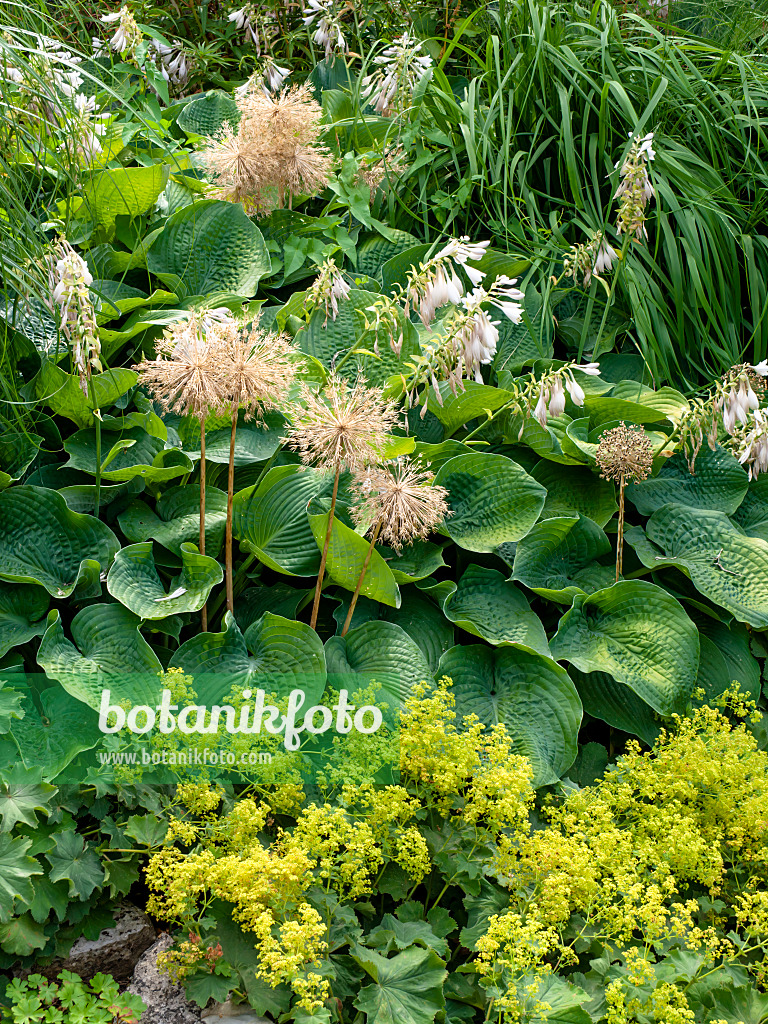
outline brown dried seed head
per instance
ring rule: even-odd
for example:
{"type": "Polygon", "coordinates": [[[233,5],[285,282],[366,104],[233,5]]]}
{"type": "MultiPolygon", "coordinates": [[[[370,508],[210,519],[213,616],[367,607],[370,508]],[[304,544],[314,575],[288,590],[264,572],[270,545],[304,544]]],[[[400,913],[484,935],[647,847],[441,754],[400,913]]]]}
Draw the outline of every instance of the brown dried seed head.
{"type": "Polygon", "coordinates": [[[209,332],[219,354],[221,379],[226,402],[233,408],[244,408],[246,421],[255,418],[262,423],[265,411],[277,409],[286,401],[288,391],[295,379],[299,364],[298,355],[287,336],[259,329],[257,322],[249,330],[235,320],[228,320],[213,325],[209,332]]]}
{"type": "Polygon", "coordinates": [[[363,501],[353,509],[353,517],[358,525],[363,523],[380,526],[380,539],[399,552],[405,544],[412,544],[415,540],[424,539],[451,514],[447,501],[448,490],[432,482],[435,477],[416,462],[402,458],[384,466],[372,468],[358,478],[358,483],[365,497],[363,501]]]}
{"type": "Polygon", "coordinates": [[[645,479],[651,471],[653,454],[651,442],[642,428],[633,426],[629,427],[622,421],[618,426],[601,434],[596,454],[596,460],[603,478],[624,484],[645,479]]]}

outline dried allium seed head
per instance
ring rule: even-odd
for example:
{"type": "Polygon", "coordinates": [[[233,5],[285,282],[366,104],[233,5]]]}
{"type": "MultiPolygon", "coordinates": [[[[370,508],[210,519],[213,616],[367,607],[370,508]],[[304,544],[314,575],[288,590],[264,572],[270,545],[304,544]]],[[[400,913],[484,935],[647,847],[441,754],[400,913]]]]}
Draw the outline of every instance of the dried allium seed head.
{"type": "Polygon", "coordinates": [[[601,477],[622,484],[646,479],[650,472],[652,464],[652,448],[651,441],[642,429],[634,426],[629,427],[622,421],[618,426],[603,433],[596,452],[596,461],[601,470],[601,477]]]}
{"type": "Polygon", "coordinates": [[[434,477],[416,462],[401,458],[388,465],[370,468],[365,474],[358,477],[358,482],[365,498],[352,512],[356,524],[365,523],[380,527],[380,539],[399,552],[405,544],[412,544],[415,540],[424,539],[451,514],[447,501],[448,490],[432,483],[434,477]]]}
{"type": "Polygon", "coordinates": [[[157,359],[145,360],[133,368],[139,373],[141,383],[149,390],[165,409],[181,415],[193,415],[202,419],[212,412],[221,411],[226,400],[219,366],[221,357],[216,344],[207,335],[200,315],[192,314],[189,318],[173,325],[156,345],[157,359]]]}
{"type": "Polygon", "coordinates": [[[387,435],[397,422],[398,412],[394,402],[385,402],[381,389],[368,387],[360,378],[354,385],[337,376],[331,376],[322,392],[317,392],[302,384],[299,397],[301,405],[297,405],[293,414],[294,429],[286,440],[287,445],[300,453],[303,463],[334,472],[346,468],[357,472],[380,458],[387,435]]]}
{"type": "Polygon", "coordinates": [[[261,422],[265,411],[277,409],[285,402],[288,390],[294,381],[297,369],[297,354],[286,335],[261,330],[255,322],[250,331],[231,317],[221,322],[213,324],[209,331],[209,336],[219,355],[219,370],[226,402],[233,408],[244,408],[246,422],[254,418],[261,422]]]}
{"type": "Polygon", "coordinates": [[[242,126],[236,133],[228,123],[209,147],[201,151],[202,163],[218,187],[217,197],[232,202],[243,202],[253,211],[269,209],[270,203],[265,191],[269,189],[277,172],[273,156],[254,139],[243,133],[242,126]]]}

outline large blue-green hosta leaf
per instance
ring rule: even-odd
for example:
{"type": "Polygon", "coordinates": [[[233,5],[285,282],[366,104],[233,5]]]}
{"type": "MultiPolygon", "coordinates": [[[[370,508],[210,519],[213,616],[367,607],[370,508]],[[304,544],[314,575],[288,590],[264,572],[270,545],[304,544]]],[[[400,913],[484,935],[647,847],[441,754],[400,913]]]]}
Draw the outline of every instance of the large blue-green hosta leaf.
{"type": "Polygon", "coordinates": [[[178,667],[195,678],[194,688],[199,700],[208,706],[224,699],[234,688],[262,689],[284,697],[297,687],[305,692],[307,707],[317,702],[322,695],[325,685],[326,672],[323,645],[316,632],[304,623],[267,612],[242,633],[231,614],[226,612],[224,631],[219,633],[202,633],[185,642],[171,658],[170,667],[178,667]]]}
{"type": "Polygon", "coordinates": [[[366,687],[373,681],[398,703],[408,698],[415,684],[432,678],[432,672],[423,651],[402,628],[394,623],[382,621],[370,621],[349,631],[346,637],[333,636],[325,644],[326,659],[331,683],[336,689],[345,688],[351,692],[366,687]]]}
{"type": "Polygon", "coordinates": [[[10,488],[0,493],[0,579],[15,582],[41,584],[53,597],[62,598],[71,595],[80,581],[98,581],[99,571],[105,572],[119,548],[119,542],[109,527],[93,517],[76,513],[69,509],[63,497],[55,491],[44,488],[24,485],[10,488]]]}
{"type": "Polygon", "coordinates": [[[13,725],[12,734],[24,764],[27,768],[42,767],[44,781],[53,781],[79,753],[93,748],[103,738],[98,726],[98,716],[95,710],[85,706],[81,700],[75,698],[62,686],[57,684],[42,691],[40,695],[42,717],[30,696],[23,700],[24,717],[13,725]]]}
{"type": "Polygon", "coordinates": [[[49,593],[41,586],[22,584],[0,584],[0,657],[4,656],[10,649],[44,633],[46,628],[45,616],[50,602],[49,593]]]}
{"type": "Polygon", "coordinates": [[[452,678],[458,718],[475,713],[485,725],[504,724],[514,743],[515,752],[530,759],[533,772],[533,785],[538,786],[554,783],[570,766],[577,754],[577,738],[583,710],[576,689],[565,670],[551,660],[526,647],[514,645],[493,649],[481,646],[457,646],[447,651],[440,661],[438,675],[452,678]]]}
{"type": "Polygon", "coordinates": [[[181,296],[192,295],[204,296],[224,292],[250,297],[255,294],[260,279],[271,271],[271,261],[262,234],[240,205],[222,201],[202,200],[180,210],[168,219],[162,231],[154,240],[147,253],[147,267],[169,288],[181,296]]]}
{"type": "MultiPolygon", "coordinates": [[[[370,542],[335,517],[327,554],[326,572],[333,581],[351,591],[355,590],[369,552],[370,542]]],[[[400,590],[387,563],[374,546],[359,593],[372,600],[397,608],[400,604],[400,590]]],[[[330,512],[322,514],[309,514],[308,519],[319,551],[323,549],[328,528],[330,512]]]]}
{"type": "Polygon", "coordinates": [[[49,678],[58,680],[68,693],[95,710],[100,708],[103,689],[110,688],[112,705],[128,699],[132,704],[155,704],[159,698],[161,662],[139,632],[140,619],[119,604],[95,604],[82,609],[73,619],[70,628],[72,640],[67,639],[58,611],[50,612],[48,629],[40,645],[37,660],[49,678]]]}
{"type": "Polygon", "coordinates": [[[696,589],[719,607],[731,612],[735,618],[759,629],[768,628],[768,542],[744,534],[724,513],[670,504],[658,509],[647,521],[645,538],[635,528],[627,537],[644,563],[656,569],[666,566],[675,566],[688,576],[696,589]]]}
{"type": "Polygon", "coordinates": [[[125,368],[118,368],[92,375],[88,389],[84,394],[79,375],[67,373],[52,361],[46,359],[30,385],[36,397],[45,403],[54,414],[66,417],[82,428],[94,423],[94,409],[106,409],[135,385],[138,379],[137,373],[125,368]],[[91,394],[93,388],[95,403],[91,394]]]}
{"type": "Polygon", "coordinates": [[[739,689],[753,700],[759,699],[761,685],[760,664],[752,654],[750,647],[750,637],[746,627],[734,621],[730,626],[704,615],[696,615],[695,620],[699,629],[701,649],[697,685],[705,691],[705,702],[712,702],[735,682],[739,684],[739,689]]]}
{"type": "Polygon", "coordinates": [[[182,567],[180,574],[174,577],[166,587],[160,578],[155,564],[152,540],[127,546],[118,553],[107,577],[107,590],[121,603],[142,619],[162,619],[172,615],[200,610],[206,602],[212,588],[223,580],[223,572],[220,565],[211,557],[200,554],[194,545],[187,543],[180,544],[182,567]]]}
{"type": "MultiPolygon", "coordinates": [[[[167,447],[163,439],[152,435],[139,426],[120,431],[104,430],[102,436],[101,478],[106,481],[123,482],[139,478],[155,484],[163,483],[190,473],[195,468],[189,457],[178,448],[167,447]]],[[[95,431],[89,428],[78,431],[65,440],[64,447],[70,456],[66,466],[95,476],[97,468],[95,431]]]]}
{"type": "Polygon", "coordinates": [[[548,600],[569,605],[576,594],[590,593],[610,585],[614,578],[614,567],[597,564],[599,559],[610,553],[611,545],[603,530],[595,523],[584,516],[546,519],[539,523],[517,545],[514,558],[513,578],[548,600]]]}
{"type": "MultiPolygon", "coordinates": [[[[153,511],[144,501],[133,501],[117,518],[123,532],[130,542],[155,541],[175,554],[180,555],[182,544],[191,542],[197,543],[199,539],[200,494],[198,488],[181,485],[164,490],[153,511]]],[[[227,494],[214,487],[207,486],[205,498],[205,532],[206,554],[215,557],[219,552],[223,543],[226,517],[227,494]]]]}
{"type": "Polygon", "coordinates": [[[480,453],[459,455],[445,463],[436,474],[435,483],[447,488],[452,515],[447,519],[444,530],[460,547],[477,552],[493,552],[502,544],[519,540],[527,534],[538,518],[546,497],[545,489],[512,460],[500,455],[480,453]]]}
{"type": "Polygon", "coordinates": [[[572,609],[563,616],[549,646],[555,659],[569,662],[585,673],[606,672],[618,682],[626,684],[657,712],[666,715],[683,710],[695,685],[699,658],[699,633],[678,601],[661,588],[644,580],[619,582],[588,597],[576,594],[572,609]]]}
{"type": "Polygon", "coordinates": [[[695,461],[695,472],[691,472],[684,454],[676,454],[666,462],[656,476],[628,485],[626,495],[642,514],[649,515],[666,504],[680,504],[695,508],[709,509],[730,514],[740,506],[747,492],[749,482],[747,474],[734,456],[719,446],[713,451],[705,444],[701,449],[695,461]]]}
{"type": "Polygon", "coordinates": [[[633,736],[637,736],[650,746],[655,742],[660,730],[660,726],[652,708],[644,701],[628,686],[617,681],[605,672],[582,673],[572,665],[570,669],[570,674],[577,688],[585,713],[633,736]]]}
{"type": "Polygon", "coordinates": [[[560,465],[545,458],[531,470],[531,474],[547,491],[546,500],[541,514],[544,519],[584,515],[602,527],[612,518],[618,508],[615,498],[615,486],[610,482],[602,479],[585,467],[560,465]]]}

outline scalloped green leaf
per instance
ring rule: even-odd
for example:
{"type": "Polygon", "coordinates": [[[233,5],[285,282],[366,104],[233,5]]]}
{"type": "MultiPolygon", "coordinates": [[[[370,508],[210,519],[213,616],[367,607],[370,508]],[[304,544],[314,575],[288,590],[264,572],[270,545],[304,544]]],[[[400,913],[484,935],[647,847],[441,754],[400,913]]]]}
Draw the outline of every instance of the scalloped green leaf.
{"type": "Polygon", "coordinates": [[[34,828],[37,826],[37,811],[49,816],[51,812],[50,802],[56,791],[55,787],[43,781],[43,769],[38,765],[28,768],[22,764],[17,764],[0,774],[0,833],[12,831],[17,824],[22,823],[34,828]]]}
{"type": "Polygon", "coordinates": [[[696,458],[694,474],[689,470],[687,459],[679,452],[666,461],[657,475],[629,485],[626,490],[626,496],[642,514],[649,515],[667,503],[680,504],[695,508],[710,509],[729,514],[735,512],[742,502],[748,490],[749,480],[746,472],[733,455],[719,446],[713,451],[705,443],[696,458]]]}
{"type": "Polygon", "coordinates": [[[440,661],[438,675],[451,677],[458,717],[474,714],[486,725],[504,724],[513,741],[515,752],[530,759],[533,772],[533,783],[535,787],[555,783],[572,764],[577,754],[577,738],[582,716],[582,707],[575,687],[565,670],[550,659],[522,645],[511,645],[495,648],[476,646],[457,646],[448,651],[440,661]]]}
{"type": "Polygon", "coordinates": [[[235,130],[240,120],[240,112],[234,99],[227,93],[221,90],[212,90],[185,104],[176,120],[177,125],[188,134],[194,134],[212,137],[218,134],[227,123],[235,130]]]}
{"type": "MultiPolygon", "coordinates": [[[[326,572],[333,581],[351,591],[355,590],[369,551],[370,543],[335,516],[327,555],[326,572]]],[[[400,606],[400,590],[386,561],[374,546],[360,591],[362,596],[395,608],[400,606]]],[[[330,512],[313,514],[308,512],[308,518],[319,552],[323,549],[328,528],[330,512]]]]}
{"type": "Polygon", "coordinates": [[[541,515],[542,519],[556,518],[580,515],[586,516],[602,528],[608,523],[618,509],[615,497],[615,486],[584,467],[560,465],[544,458],[531,471],[531,476],[547,489],[547,495],[541,515]]]}
{"type": "Polygon", "coordinates": [[[578,691],[585,713],[631,735],[637,736],[650,746],[654,743],[660,731],[660,726],[655,717],[653,709],[628,686],[615,680],[606,672],[581,673],[573,664],[570,668],[570,674],[578,691]]]}
{"type": "Polygon", "coordinates": [[[344,688],[352,692],[374,682],[397,702],[402,703],[410,694],[415,684],[431,678],[433,673],[421,649],[398,624],[378,620],[369,622],[349,631],[346,637],[334,636],[326,642],[325,651],[330,683],[337,689],[344,688]]]}
{"type": "Polygon", "coordinates": [[[685,573],[699,592],[734,615],[736,619],[761,629],[768,627],[768,542],[747,536],[722,513],[678,505],[667,505],[652,514],[646,525],[646,545],[636,549],[641,559],[651,561],[654,567],[675,566],[685,573]],[[654,547],[661,554],[653,555],[654,547]]]}
{"type": "Polygon", "coordinates": [[[199,611],[206,602],[212,588],[223,581],[223,572],[218,562],[206,555],[201,555],[194,545],[182,542],[179,551],[182,562],[181,572],[171,580],[167,587],[160,579],[155,563],[152,540],[126,546],[116,556],[107,578],[108,592],[141,619],[162,619],[175,614],[199,611]]]}
{"type": "Polygon", "coordinates": [[[660,587],[646,581],[622,581],[586,597],[577,593],[572,608],[561,619],[550,646],[554,659],[567,661],[583,672],[607,672],[617,681],[630,687],[659,714],[667,715],[684,710],[695,684],[699,658],[699,638],[697,630],[680,603],[660,587]]]}
{"type": "Polygon", "coordinates": [[[494,646],[511,643],[524,645],[545,656],[549,655],[546,633],[539,617],[532,611],[525,594],[498,571],[477,565],[469,565],[457,585],[449,584],[454,589],[442,599],[443,612],[451,622],[475,636],[481,637],[494,646]]]}
{"type": "Polygon", "coordinates": [[[226,612],[224,631],[219,633],[202,633],[185,642],[171,657],[170,667],[178,667],[195,678],[194,688],[200,701],[209,706],[222,699],[234,688],[262,689],[285,697],[294,688],[304,689],[307,705],[316,703],[324,692],[326,673],[323,645],[316,633],[307,624],[267,612],[242,634],[231,613],[226,612]]]}
{"type": "Polygon", "coordinates": [[[15,899],[20,899],[29,905],[34,898],[34,886],[31,880],[32,876],[44,874],[40,863],[34,858],[27,855],[33,840],[23,837],[13,837],[7,834],[0,834],[0,922],[8,922],[13,911],[15,899]]]}
{"type": "Polygon", "coordinates": [[[0,493],[0,579],[15,582],[41,584],[54,598],[68,597],[81,582],[91,577],[95,568],[97,582],[99,570],[105,571],[121,546],[111,530],[97,519],[71,511],[60,494],[46,488],[23,485],[10,488],[0,493]]]}
{"type": "Polygon", "coordinates": [[[162,669],[161,663],[152,649],[139,632],[140,620],[127,609],[118,604],[95,604],[82,609],[73,619],[70,627],[71,641],[67,638],[58,611],[50,612],[48,628],[37,653],[38,663],[49,678],[57,680],[70,695],[95,710],[99,710],[104,687],[110,688],[112,704],[127,699],[133,704],[156,704],[160,689],[158,676],[162,669]]]}
{"type": "Polygon", "coordinates": [[[13,738],[19,750],[23,763],[29,768],[41,766],[44,780],[53,782],[78,754],[97,745],[102,738],[96,711],[76,699],[60,685],[53,685],[43,690],[39,697],[41,709],[41,714],[29,695],[23,700],[24,717],[13,725],[13,738]]]}
{"type": "Polygon", "coordinates": [[[233,535],[245,550],[256,555],[261,562],[275,571],[292,576],[315,576],[319,570],[320,554],[308,519],[307,508],[310,500],[317,496],[330,496],[333,485],[333,476],[296,465],[277,466],[267,472],[260,482],[235,494],[233,504],[233,535]]]}
{"type": "Polygon", "coordinates": [[[5,656],[12,648],[20,645],[37,636],[42,636],[46,628],[45,618],[50,602],[49,592],[42,586],[23,584],[15,584],[11,586],[0,586],[0,658],[5,656]]]}
{"type": "MultiPolygon", "coordinates": [[[[142,501],[134,501],[117,517],[120,527],[129,542],[135,543],[153,540],[177,555],[181,555],[181,546],[185,543],[197,543],[199,536],[200,495],[197,488],[182,485],[170,488],[162,493],[154,509],[142,501]]],[[[226,492],[207,485],[205,497],[205,539],[206,555],[216,558],[223,544],[226,518],[227,497],[226,492]]]]}
{"type": "Polygon", "coordinates": [[[615,577],[615,567],[598,565],[597,560],[611,553],[610,542],[602,529],[590,519],[584,516],[545,519],[534,526],[530,533],[518,543],[515,552],[512,578],[522,583],[531,590],[550,601],[569,605],[577,594],[588,594],[611,585],[615,577]]]}
{"type": "Polygon", "coordinates": [[[223,291],[250,298],[255,294],[260,279],[271,271],[271,260],[260,230],[246,214],[241,205],[215,200],[204,200],[183,208],[168,218],[162,231],[153,241],[147,252],[147,266],[168,288],[181,296],[192,295],[204,296],[223,291]]]}
{"type": "Polygon", "coordinates": [[[139,377],[132,370],[123,368],[109,369],[101,373],[93,374],[87,393],[83,392],[79,375],[68,374],[52,361],[44,361],[40,370],[31,383],[30,387],[37,398],[42,401],[56,414],[72,420],[80,429],[94,424],[94,409],[106,410],[135,385],[139,377]],[[91,394],[92,385],[95,397],[95,404],[91,394]]]}
{"type": "MultiPolygon", "coordinates": [[[[188,455],[177,448],[166,448],[163,440],[136,426],[120,432],[102,431],[102,479],[107,481],[126,482],[137,477],[154,484],[166,482],[191,472],[195,466],[188,455]]],[[[95,430],[88,428],[71,435],[63,444],[70,457],[64,468],[76,469],[96,476],[96,445],[95,430]]]]}
{"type": "Polygon", "coordinates": [[[83,836],[71,829],[58,833],[55,847],[45,854],[51,869],[49,875],[52,882],[64,880],[69,881],[69,895],[84,900],[88,898],[94,890],[100,887],[105,879],[105,873],[99,856],[93,844],[86,842],[83,836]]]}
{"type": "Polygon", "coordinates": [[[447,974],[444,961],[431,949],[424,949],[414,945],[390,957],[358,947],[352,957],[374,981],[359,989],[354,1006],[365,1014],[367,1024],[433,1024],[437,1014],[445,1008],[443,985],[447,974]]]}
{"type": "Polygon", "coordinates": [[[502,543],[518,541],[528,533],[540,515],[546,496],[545,489],[512,460],[500,455],[481,453],[458,455],[443,465],[435,476],[435,483],[448,489],[448,499],[452,512],[443,529],[460,547],[477,552],[493,552],[502,543]]]}

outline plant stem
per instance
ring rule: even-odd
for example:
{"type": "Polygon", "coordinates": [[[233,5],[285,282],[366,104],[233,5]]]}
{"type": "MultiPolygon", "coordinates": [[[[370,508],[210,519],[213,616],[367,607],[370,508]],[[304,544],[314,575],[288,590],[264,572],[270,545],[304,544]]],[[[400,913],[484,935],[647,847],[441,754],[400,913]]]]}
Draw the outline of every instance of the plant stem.
{"type": "MultiPolygon", "coordinates": [[[[593,359],[599,351],[599,346],[605,326],[615,290],[620,274],[620,270],[624,267],[624,263],[628,249],[632,239],[631,234],[625,234],[620,255],[620,263],[617,267],[612,279],[610,288],[603,312],[596,339],[592,349],[593,359]]],[[[580,342],[578,357],[578,361],[580,364],[583,354],[583,343],[585,339],[583,337],[580,342]]]]}
{"type": "Polygon", "coordinates": [[[382,525],[382,521],[378,521],[370,542],[361,573],[358,580],[342,630],[341,637],[345,636],[349,628],[353,614],[370,561],[372,556],[373,550],[379,535],[382,525]]]}
{"type": "Polygon", "coordinates": [[[96,406],[96,399],[95,390],[90,372],[88,374],[88,387],[93,408],[95,425],[96,451],[95,496],[94,503],[95,507],[94,512],[94,516],[98,519],[100,510],[101,463],[101,422],[99,414],[99,410],[96,406]]]}
{"type": "Polygon", "coordinates": [[[322,586],[330,541],[332,533],[341,467],[337,466],[335,473],[328,525],[325,538],[317,580],[313,605],[310,622],[311,628],[315,628],[318,616],[322,586]]]}
{"type": "Polygon", "coordinates": [[[233,410],[230,443],[228,471],[227,508],[225,544],[226,590],[227,609],[233,614],[233,601],[234,597],[233,586],[232,524],[234,484],[234,458],[238,412],[236,406],[233,410]]]}
{"type": "Polygon", "coordinates": [[[623,547],[624,525],[624,499],[625,479],[622,474],[620,482],[619,507],[617,538],[616,569],[616,582],[618,582],[622,572],[623,566],[623,547]]]}
{"type": "MultiPolygon", "coordinates": [[[[206,489],[206,462],[205,439],[205,417],[200,415],[201,444],[200,465],[200,501],[199,524],[199,550],[201,555],[205,555],[205,511],[206,489]]],[[[201,630],[206,633],[208,627],[207,604],[201,609],[201,630]]]]}

